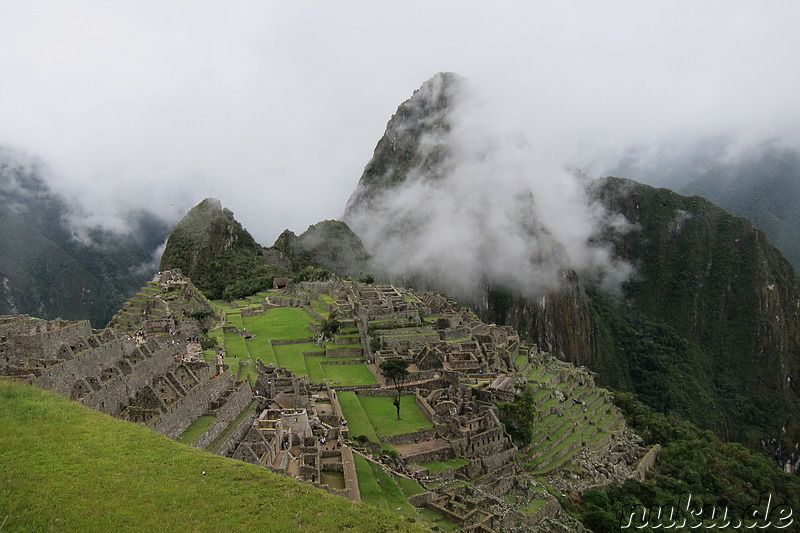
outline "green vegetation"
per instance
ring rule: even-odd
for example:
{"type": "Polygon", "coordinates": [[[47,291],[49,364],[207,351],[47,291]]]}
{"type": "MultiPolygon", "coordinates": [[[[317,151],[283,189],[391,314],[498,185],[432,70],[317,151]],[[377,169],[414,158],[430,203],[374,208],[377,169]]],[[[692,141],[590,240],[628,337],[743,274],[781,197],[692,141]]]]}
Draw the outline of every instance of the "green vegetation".
{"type": "MultiPolygon", "coordinates": [[[[631,425],[644,439],[646,444],[661,443],[662,449],[656,467],[645,482],[628,480],[624,484],[586,493],[582,505],[574,509],[581,514],[584,524],[596,532],[617,531],[625,506],[652,508],[659,505],[678,505],[682,495],[691,494],[695,505],[728,509],[730,517],[741,517],[747,507],[759,504],[762,493],[773,494],[773,507],[783,503],[795,509],[800,508],[800,479],[780,471],[767,458],[736,443],[724,443],[709,431],[705,431],[676,416],[656,412],[640,402],[631,394],[619,393],[616,401],[631,425]]],[[[675,518],[692,518],[683,512],[675,518]]],[[[656,529],[639,528],[644,532],[656,529]]]]}
{"type": "Polygon", "coordinates": [[[356,437],[362,435],[366,436],[371,442],[380,442],[371,421],[367,414],[363,408],[358,396],[352,391],[341,391],[337,393],[339,402],[348,425],[349,431],[351,436],[356,437]]]}
{"type": "Polygon", "coordinates": [[[170,235],[160,263],[160,271],[179,267],[185,276],[189,277],[198,289],[210,299],[224,299],[229,301],[271,288],[274,276],[285,275],[284,271],[265,262],[261,248],[247,231],[234,219],[231,211],[222,207],[217,199],[206,199],[190,210],[177,224],[170,235]]]}
{"type": "Polygon", "coordinates": [[[303,271],[308,267],[318,267],[319,271],[323,270],[333,272],[341,276],[354,276],[366,269],[368,256],[361,241],[344,222],[332,220],[326,220],[310,226],[304,233],[299,236],[288,230],[284,231],[278,238],[273,246],[291,260],[295,271],[303,271]]]}
{"type": "Polygon", "coordinates": [[[431,423],[426,419],[416,404],[413,396],[404,396],[402,399],[407,415],[404,420],[396,420],[393,415],[393,405],[389,398],[363,395],[358,395],[352,391],[339,391],[338,397],[344,416],[348,423],[350,434],[353,438],[362,437],[371,442],[380,443],[384,453],[398,452],[390,443],[380,440],[378,435],[394,435],[418,431],[419,429],[432,427],[431,423]]]}
{"type": "Polygon", "coordinates": [[[360,506],[264,468],[218,456],[186,446],[137,425],[117,420],[40,389],[0,382],[0,505],[4,531],[115,531],[121,529],[135,531],[360,531],[367,532],[422,531],[421,527],[378,508],[360,506]],[[293,503],[289,505],[274,505],[278,501],[293,503]]]}
{"type": "Polygon", "coordinates": [[[203,415],[193,422],[181,436],[176,440],[184,444],[190,445],[208,429],[216,420],[216,416],[212,415],[203,415]]]}
{"type": "Polygon", "coordinates": [[[397,419],[394,415],[394,399],[382,396],[356,395],[377,434],[388,436],[415,432],[423,428],[433,428],[432,424],[424,415],[417,405],[413,395],[404,395],[400,399],[403,410],[403,418],[397,419]]]}
{"type": "Polygon", "coordinates": [[[247,329],[265,340],[273,339],[282,340],[310,338],[314,335],[308,324],[316,321],[308,312],[301,308],[280,307],[267,309],[263,315],[247,317],[249,324],[247,329]]]}
{"type": "Polygon", "coordinates": [[[792,448],[800,439],[800,400],[785,387],[785,376],[798,371],[798,359],[788,354],[796,353],[800,344],[800,322],[792,305],[800,293],[800,279],[786,261],[746,219],[731,215],[702,198],[682,196],[627,180],[608,178],[598,186],[598,196],[612,210],[636,221],[638,230],[608,237],[620,257],[635,262],[637,275],[624,285],[624,302],[614,302],[591,294],[592,305],[602,320],[597,351],[601,355],[595,367],[604,382],[620,390],[634,391],[649,405],[664,412],[677,412],[704,428],[711,429],[723,439],[740,441],[758,450],[767,435],[792,448]]]}
{"type": "Polygon", "coordinates": [[[362,363],[360,364],[348,364],[344,365],[328,364],[321,364],[325,379],[334,385],[365,385],[378,383],[377,381],[366,365],[362,363]]]}
{"type": "MultiPolygon", "coordinates": [[[[232,308],[217,300],[212,304],[217,312],[224,313],[228,324],[252,333],[253,337],[246,340],[238,333],[230,332],[221,333],[221,329],[213,330],[208,335],[223,339],[227,356],[225,361],[240,379],[248,379],[252,382],[255,378],[255,360],[259,359],[266,364],[286,367],[300,375],[307,375],[314,382],[321,383],[326,381],[334,385],[361,385],[378,383],[360,356],[328,358],[324,357],[325,348],[335,349],[361,346],[357,344],[339,345],[329,342],[321,347],[311,340],[315,333],[308,325],[318,321],[303,308],[278,307],[265,309],[258,314],[242,316],[241,309],[232,308]],[[308,341],[289,344],[272,344],[271,340],[304,340],[308,341]],[[327,364],[335,361],[358,361],[362,364],[327,364]]],[[[259,305],[265,295],[262,293],[236,303],[242,307],[259,305]]],[[[338,322],[332,314],[322,327],[338,329],[338,322]]],[[[360,340],[357,333],[348,332],[354,341],[360,340]]],[[[332,297],[325,295],[331,302],[332,297]]]]}
{"type": "Polygon", "coordinates": [[[514,441],[523,445],[529,444],[532,440],[535,420],[534,414],[536,410],[536,399],[532,387],[527,386],[520,395],[518,395],[514,402],[502,402],[498,404],[501,420],[505,425],[507,431],[514,441]]]}
{"type": "Polygon", "coordinates": [[[275,354],[276,359],[279,366],[283,366],[302,375],[306,374],[307,370],[304,352],[313,353],[311,352],[324,353],[324,349],[311,342],[306,343],[279,345],[274,345],[272,348],[275,354]]]}
{"type": "Polygon", "coordinates": [[[397,397],[393,403],[397,412],[397,419],[400,420],[401,403],[400,398],[402,393],[402,389],[405,382],[409,375],[408,367],[409,363],[406,359],[394,357],[384,360],[379,365],[380,369],[387,381],[391,381],[394,385],[397,391],[397,397]]]}
{"type": "Polygon", "coordinates": [[[468,460],[459,457],[455,457],[444,461],[430,461],[421,463],[421,466],[427,468],[432,475],[448,468],[456,469],[469,464],[468,460]]]}
{"type": "Polygon", "coordinates": [[[403,491],[396,483],[393,476],[389,475],[381,466],[365,458],[359,454],[354,454],[355,464],[362,501],[374,506],[388,510],[406,517],[416,517],[417,513],[415,509],[407,500],[403,491]]]}

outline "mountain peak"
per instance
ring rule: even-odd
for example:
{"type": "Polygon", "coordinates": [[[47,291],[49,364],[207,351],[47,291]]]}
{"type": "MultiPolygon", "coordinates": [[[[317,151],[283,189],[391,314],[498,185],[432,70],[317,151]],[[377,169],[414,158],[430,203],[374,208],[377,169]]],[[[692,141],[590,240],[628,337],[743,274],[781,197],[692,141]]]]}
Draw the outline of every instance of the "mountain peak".
{"type": "Polygon", "coordinates": [[[261,256],[261,249],[252,236],[235,219],[231,210],[224,208],[217,198],[207,198],[188,211],[175,227],[169,237],[160,264],[160,270],[178,268],[202,290],[217,298],[221,297],[217,286],[214,262],[224,257],[243,256],[255,258],[261,256]]]}
{"type": "Polygon", "coordinates": [[[438,179],[443,171],[443,163],[449,152],[449,143],[447,139],[451,124],[448,116],[466,79],[454,72],[440,72],[422,84],[409,99],[402,103],[387,124],[386,130],[376,147],[372,158],[366,166],[356,189],[348,201],[343,217],[348,224],[359,211],[368,210],[373,200],[384,191],[398,186],[412,178],[438,179]]]}

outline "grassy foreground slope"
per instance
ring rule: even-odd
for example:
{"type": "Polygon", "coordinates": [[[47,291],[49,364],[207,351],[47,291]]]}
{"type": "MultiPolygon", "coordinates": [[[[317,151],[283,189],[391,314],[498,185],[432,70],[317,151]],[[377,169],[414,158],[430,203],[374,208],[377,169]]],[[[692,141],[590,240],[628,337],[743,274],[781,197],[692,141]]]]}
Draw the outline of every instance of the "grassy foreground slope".
{"type": "Polygon", "coordinates": [[[0,490],[0,521],[3,533],[14,531],[412,531],[424,531],[421,526],[404,521],[380,509],[356,504],[260,467],[218,456],[180,444],[145,428],[111,418],[44,390],[0,381],[0,490]]]}

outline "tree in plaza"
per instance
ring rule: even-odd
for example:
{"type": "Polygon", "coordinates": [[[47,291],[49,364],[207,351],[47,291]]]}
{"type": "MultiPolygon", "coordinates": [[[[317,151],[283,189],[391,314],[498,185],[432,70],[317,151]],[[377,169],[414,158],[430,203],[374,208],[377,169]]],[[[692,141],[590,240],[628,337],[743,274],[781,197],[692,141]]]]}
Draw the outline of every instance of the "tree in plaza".
{"type": "Polygon", "coordinates": [[[406,379],[409,375],[408,367],[410,362],[402,358],[390,358],[381,362],[379,366],[383,375],[387,380],[391,380],[397,390],[397,396],[393,403],[397,411],[397,418],[400,419],[400,398],[402,393],[402,389],[406,379]]]}

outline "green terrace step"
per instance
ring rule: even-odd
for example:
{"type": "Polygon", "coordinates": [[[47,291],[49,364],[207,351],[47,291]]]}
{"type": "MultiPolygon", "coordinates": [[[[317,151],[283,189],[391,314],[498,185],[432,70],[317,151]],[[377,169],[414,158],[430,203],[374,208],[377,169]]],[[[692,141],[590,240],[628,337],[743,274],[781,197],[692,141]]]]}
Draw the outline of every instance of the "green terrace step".
{"type": "Polygon", "coordinates": [[[581,447],[581,437],[578,432],[574,432],[557,445],[552,447],[548,452],[539,457],[535,461],[531,461],[527,464],[533,469],[535,474],[542,474],[547,472],[553,468],[553,463],[557,462],[563,458],[570,459],[581,447]]]}
{"type": "Polygon", "coordinates": [[[538,366],[536,367],[532,367],[530,372],[528,376],[528,380],[532,382],[538,382],[540,381],[539,377],[542,372],[544,371],[544,367],[542,366],[538,366]]]}

